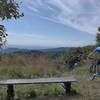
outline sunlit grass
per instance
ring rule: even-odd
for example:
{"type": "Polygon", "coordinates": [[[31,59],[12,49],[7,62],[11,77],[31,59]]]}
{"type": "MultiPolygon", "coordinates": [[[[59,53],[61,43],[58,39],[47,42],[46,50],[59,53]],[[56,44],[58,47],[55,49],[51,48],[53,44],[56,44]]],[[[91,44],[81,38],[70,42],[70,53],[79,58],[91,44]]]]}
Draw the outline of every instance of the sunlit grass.
{"type": "MultiPolygon", "coordinates": [[[[31,100],[31,98],[35,97],[36,100],[40,97],[46,96],[44,97],[50,97],[55,96],[51,99],[57,100],[61,100],[59,96],[62,96],[62,100],[64,100],[63,96],[64,97],[68,98],[68,100],[99,100],[100,94],[100,90],[99,86],[100,80],[99,78],[95,78],[97,79],[93,81],[89,80],[89,65],[85,65],[83,66],[74,68],[73,70],[63,70],[63,73],[55,68],[48,66],[50,67],[46,67],[46,65],[43,69],[43,66],[27,66],[29,67],[21,66],[1,66],[0,69],[0,77],[1,79],[18,78],[33,78],[46,77],[63,76],[74,76],[77,80],[77,82],[72,84],[72,88],[77,92],[76,96],[74,96],[66,97],[64,90],[60,87],[59,88],[59,84],[55,84],[39,85],[34,85],[15,86],[15,91],[17,96],[20,97],[24,97],[29,100],[31,100]],[[56,96],[56,98],[54,97],[56,96]]],[[[6,88],[2,88],[2,86],[1,85],[0,94],[1,95],[6,95],[6,88]]]]}
{"type": "Polygon", "coordinates": [[[9,79],[14,78],[32,78],[45,77],[60,76],[61,74],[61,72],[57,70],[56,69],[51,67],[35,66],[36,67],[32,66],[27,66],[29,67],[23,66],[0,66],[0,79],[7,79],[11,78],[9,79]]]}

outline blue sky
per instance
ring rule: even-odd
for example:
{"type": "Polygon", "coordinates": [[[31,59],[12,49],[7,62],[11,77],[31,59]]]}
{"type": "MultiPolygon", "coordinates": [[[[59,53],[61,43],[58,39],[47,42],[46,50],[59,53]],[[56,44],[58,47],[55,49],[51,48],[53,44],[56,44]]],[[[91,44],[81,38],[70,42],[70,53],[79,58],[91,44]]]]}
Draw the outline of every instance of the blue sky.
{"type": "Polygon", "coordinates": [[[22,46],[22,45],[26,46],[47,47],[60,47],[81,46],[93,44],[95,43],[95,38],[97,30],[97,27],[100,26],[100,0],[15,0],[19,2],[22,1],[21,8],[22,13],[23,11],[25,16],[22,18],[15,20],[14,19],[6,21],[1,21],[1,24],[3,24],[7,27],[8,39],[8,45],[18,45],[22,46]]]}

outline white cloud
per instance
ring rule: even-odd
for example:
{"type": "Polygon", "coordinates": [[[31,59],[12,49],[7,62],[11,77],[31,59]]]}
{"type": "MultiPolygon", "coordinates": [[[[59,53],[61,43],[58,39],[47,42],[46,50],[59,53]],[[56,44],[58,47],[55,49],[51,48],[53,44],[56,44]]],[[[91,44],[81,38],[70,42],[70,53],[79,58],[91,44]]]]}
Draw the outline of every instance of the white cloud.
{"type": "Polygon", "coordinates": [[[8,39],[8,44],[15,44],[24,45],[28,45],[31,44],[29,45],[36,44],[39,40],[43,40],[47,37],[46,36],[38,34],[22,33],[8,32],[8,34],[9,34],[7,38],[8,38],[7,41],[8,39]]]}
{"type": "Polygon", "coordinates": [[[9,34],[7,38],[8,42],[7,44],[10,45],[22,45],[26,46],[24,45],[28,46],[26,45],[33,46],[42,46],[55,47],[59,47],[63,46],[62,47],[67,46],[71,47],[70,46],[74,47],[87,45],[88,43],[84,41],[80,41],[80,40],[72,42],[71,40],[63,40],[57,39],[50,37],[42,35],[35,34],[31,34],[23,33],[25,34],[21,33],[23,34],[19,33],[9,32],[7,33],[9,34]]]}
{"type": "Polygon", "coordinates": [[[24,0],[24,1],[27,6],[27,7],[36,12],[39,12],[39,15],[42,16],[43,16],[43,18],[49,19],[49,20],[63,24],[84,32],[89,32],[87,33],[95,34],[98,26],[100,26],[100,0],[34,0],[36,1],[32,0],[30,1],[28,0],[24,0]],[[48,12],[52,12],[50,13],[48,15],[48,12]]]}
{"type": "Polygon", "coordinates": [[[23,38],[27,38],[40,39],[44,39],[46,36],[38,34],[34,34],[30,33],[32,34],[28,33],[18,33],[12,32],[8,32],[9,36],[8,37],[12,36],[16,38],[17,37],[23,38]]]}

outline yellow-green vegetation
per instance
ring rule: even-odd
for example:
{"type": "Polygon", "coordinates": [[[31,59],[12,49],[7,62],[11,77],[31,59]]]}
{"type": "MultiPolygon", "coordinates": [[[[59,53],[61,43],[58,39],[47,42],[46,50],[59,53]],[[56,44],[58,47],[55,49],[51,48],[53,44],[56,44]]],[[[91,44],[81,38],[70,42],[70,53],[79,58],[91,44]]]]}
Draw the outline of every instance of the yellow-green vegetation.
{"type": "Polygon", "coordinates": [[[32,78],[45,77],[60,76],[61,74],[61,72],[56,70],[55,68],[49,67],[47,67],[43,66],[45,67],[38,66],[32,67],[28,67],[22,66],[24,67],[20,66],[0,66],[0,79],[7,79],[11,78],[9,79],[20,78],[32,78]]]}

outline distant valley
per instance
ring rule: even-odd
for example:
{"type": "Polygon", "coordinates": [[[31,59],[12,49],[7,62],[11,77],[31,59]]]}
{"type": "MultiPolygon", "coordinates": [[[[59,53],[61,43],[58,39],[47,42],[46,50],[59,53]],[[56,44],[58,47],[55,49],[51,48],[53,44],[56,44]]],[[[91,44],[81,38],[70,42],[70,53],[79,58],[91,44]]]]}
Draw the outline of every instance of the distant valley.
{"type": "Polygon", "coordinates": [[[44,49],[36,49],[38,50],[34,49],[27,49],[15,48],[7,48],[2,50],[2,52],[7,53],[17,52],[22,51],[35,51],[48,52],[56,52],[69,50],[71,47],[58,47],[60,48],[56,48],[44,49]]]}

